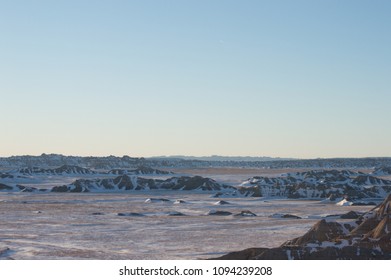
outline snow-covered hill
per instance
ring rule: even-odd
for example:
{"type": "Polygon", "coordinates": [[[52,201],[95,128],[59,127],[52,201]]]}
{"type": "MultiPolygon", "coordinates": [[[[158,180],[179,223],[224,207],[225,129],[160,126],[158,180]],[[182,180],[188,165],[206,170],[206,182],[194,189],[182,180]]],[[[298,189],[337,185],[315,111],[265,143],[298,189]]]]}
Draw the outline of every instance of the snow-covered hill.
{"type": "Polygon", "coordinates": [[[347,196],[352,199],[375,198],[384,198],[387,194],[391,192],[391,181],[375,177],[364,173],[345,170],[313,170],[311,171],[285,174],[279,177],[269,178],[271,177],[252,177],[245,181],[238,187],[241,191],[253,196],[274,197],[299,198],[325,198],[331,195],[335,197],[343,197],[347,196]]]}
{"type": "Polygon", "coordinates": [[[114,178],[96,179],[79,179],[70,184],[52,188],[51,192],[91,192],[114,191],[143,190],[171,190],[194,191],[229,191],[234,192],[237,190],[230,186],[220,184],[211,179],[198,176],[190,177],[182,176],[184,177],[173,177],[166,180],[156,179],[148,179],[136,176],[122,175],[114,178]]]}
{"type": "Polygon", "coordinates": [[[287,198],[324,199],[329,197],[338,198],[348,198],[352,201],[373,198],[385,198],[391,191],[391,180],[376,177],[371,174],[349,170],[311,170],[303,172],[296,172],[283,174],[276,177],[269,177],[255,176],[246,180],[238,186],[230,186],[201,176],[167,177],[173,173],[149,167],[139,167],[135,169],[113,169],[109,171],[102,170],[98,171],[78,166],[67,165],[55,168],[42,168],[38,167],[22,168],[9,172],[0,174],[0,191],[37,191],[43,189],[52,189],[56,192],[86,192],[136,190],[156,190],[154,189],[193,191],[215,191],[216,197],[232,197],[245,196],[287,198]]]}

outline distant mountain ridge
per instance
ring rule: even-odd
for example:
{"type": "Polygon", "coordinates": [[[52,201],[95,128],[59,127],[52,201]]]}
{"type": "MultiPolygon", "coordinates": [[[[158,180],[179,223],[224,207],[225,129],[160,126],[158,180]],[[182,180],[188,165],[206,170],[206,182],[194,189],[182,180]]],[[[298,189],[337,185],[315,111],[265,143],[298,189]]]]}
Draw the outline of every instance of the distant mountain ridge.
{"type": "Polygon", "coordinates": [[[121,175],[125,174],[132,175],[164,175],[173,174],[173,172],[155,169],[154,168],[141,166],[135,169],[114,169],[107,171],[98,171],[78,166],[70,165],[62,165],[61,167],[55,168],[28,167],[16,169],[7,173],[0,173],[0,178],[12,178],[14,175],[11,174],[32,175],[91,175],[98,174],[102,175],[106,174],[117,175],[121,175]]]}
{"type": "Polygon", "coordinates": [[[296,160],[293,158],[288,158],[272,157],[260,156],[262,157],[252,156],[221,156],[217,155],[207,156],[191,156],[177,155],[173,155],[171,156],[161,156],[149,157],[146,159],[166,159],[170,160],[174,159],[191,160],[212,161],[231,161],[236,162],[234,161],[249,162],[266,161],[287,160],[296,160]]]}
{"type": "Polygon", "coordinates": [[[272,169],[291,168],[346,168],[354,168],[371,169],[383,167],[387,168],[391,166],[391,157],[353,158],[337,158],[315,159],[283,159],[263,157],[256,158],[240,157],[226,157],[212,156],[209,161],[204,158],[200,159],[189,157],[185,158],[171,157],[159,157],[149,158],[124,156],[120,157],[114,156],[99,157],[91,156],[84,157],[80,156],[67,156],[56,154],[43,154],[39,156],[22,156],[0,157],[0,168],[5,169],[30,167],[51,168],[66,165],[80,166],[84,168],[99,169],[125,169],[136,168],[140,166],[155,168],[198,168],[221,167],[244,168],[268,168],[272,169]]]}

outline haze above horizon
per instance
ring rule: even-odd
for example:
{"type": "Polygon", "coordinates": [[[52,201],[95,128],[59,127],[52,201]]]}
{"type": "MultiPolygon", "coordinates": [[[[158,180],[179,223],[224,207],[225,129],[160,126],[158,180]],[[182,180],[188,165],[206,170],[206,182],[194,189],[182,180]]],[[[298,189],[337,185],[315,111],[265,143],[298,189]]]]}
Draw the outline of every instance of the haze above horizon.
{"type": "Polygon", "coordinates": [[[390,103],[391,51],[391,1],[249,1],[199,1],[86,1],[4,1],[0,1],[0,102],[2,111],[0,156],[51,153],[74,155],[123,155],[149,157],[159,155],[210,155],[261,156],[288,158],[391,157],[390,103]]]}

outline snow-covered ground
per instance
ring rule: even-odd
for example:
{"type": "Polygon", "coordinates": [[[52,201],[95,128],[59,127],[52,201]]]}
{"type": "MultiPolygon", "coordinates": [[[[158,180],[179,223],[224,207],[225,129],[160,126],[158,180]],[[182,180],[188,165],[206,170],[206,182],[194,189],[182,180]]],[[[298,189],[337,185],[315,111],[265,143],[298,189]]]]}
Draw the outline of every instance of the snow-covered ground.
{"type": "Polygon", "coordinates": [[[266,200],[262,198],[224,198],[229,204],[215,204],[220,198],[212,198],[210,193],[200,193],[165,191],[144,192],[140,191],[114,193],[0,193],[0,247],[10,247],[8,256],[15,259],[192,259],[216,257],[231,251],[252,247],[277,247],[285,241],[303,234],[319,219],[328,215],[345,213],[351,210],[365,212],[374,206],[338,206],[334,204],[326,204],[316,201],[294,200],[266,200]],[[220,210],[237,214],[245,210],[255,213],[256,217],[206,215],[211,210],[220,210]],[[297,215],[303,219],[294,219],[274,218],[276,213],[297,215]],[[151,203],[145,203],[149,198],[155,198],[151,203]],[[185,203],[173,203],[180,199],[185,203]],[[178,212],[185,216],[177,216],[178,212]]]}
{"type": "MultiPolygon", "coordinates": [[[[0,194],[0,248],[9,247],[6,257],[17,259],[184,259],[213,258],[230,252],[252,247],[277,247],[287,240],[302,235],[318,220],[329,215],[345,214],[351,210],[365,212],[374,206],[352,206],[348,203],[325,203],[318,200],[292,200],[245,197],[229,198],[223,196],[211,198],[217,192],[159,190],[143,191],[125,191],[98,193],[8,192],[4,190],[0,194]],[[248,210],[258,216],[234,216],[248,210]],[[291,215],[303,218],[281,218],[291,215]]],[[[144,178],[163,179],[185,175],[198,175],[211,178],[221,183],[237,186],[254,176],[271,177],[278,177],[285,173],[303,171],[302,169],[253,169],[207,168],[205,169],[175,169],[176,174],[158,175],[139,175],[144,178]]],[[[13,173],[13,178],[2,177],[0,183],[13,186],[21,185],[48,190],[55,186],[67,185],[78,179],[114,178],[119,175],[109,174],[99,174],[25,175],[13,173]]]]}

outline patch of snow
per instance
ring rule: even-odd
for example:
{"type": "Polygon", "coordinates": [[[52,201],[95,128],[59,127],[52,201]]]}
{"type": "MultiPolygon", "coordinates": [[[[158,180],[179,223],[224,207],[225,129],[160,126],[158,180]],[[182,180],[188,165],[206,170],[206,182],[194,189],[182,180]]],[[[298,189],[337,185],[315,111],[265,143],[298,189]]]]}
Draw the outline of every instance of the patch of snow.
{"type": "Polygon", "coordinates": [[[354,203],[345,199],[342,200],[340,202],[336,203],[336,205],[341,206],[350,206],[354,203]]]}
{"type": "Polygon", "coordinates": [[[342,201],[344,199],[342,198],[337,198],[333,201],[329,198],[327,198],[322,200],[318,203],[330,204],[328,203],[333,204],[338,203],[342,201]]]}

